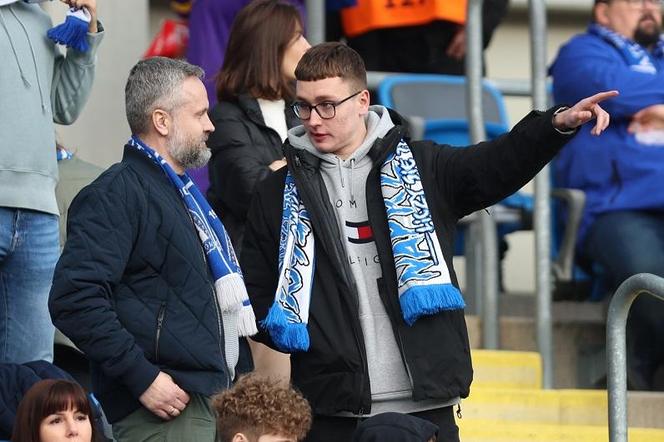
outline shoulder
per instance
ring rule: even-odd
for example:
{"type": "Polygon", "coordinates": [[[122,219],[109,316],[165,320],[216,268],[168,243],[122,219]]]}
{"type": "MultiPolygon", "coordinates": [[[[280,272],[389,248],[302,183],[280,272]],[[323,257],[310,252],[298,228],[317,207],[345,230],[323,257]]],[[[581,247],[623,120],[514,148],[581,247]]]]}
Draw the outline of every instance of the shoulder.
{"type": "Polygon", "coordinates": [[[585,33],[576,35],[561,47],[560,52],[562,54],[573,52],[591,50],[603,50],[603,51],[612,46],[600,37],[596,35],[587,32],[585,33]]]}
{"type": "Polygon", "coordinates": [[[212,121],[218,120],[231,119],[242,119],[246,118],[245,112],[237,101],[224,100],[219,102],[213,107],[209,113],[210,117],[212,121]]]}

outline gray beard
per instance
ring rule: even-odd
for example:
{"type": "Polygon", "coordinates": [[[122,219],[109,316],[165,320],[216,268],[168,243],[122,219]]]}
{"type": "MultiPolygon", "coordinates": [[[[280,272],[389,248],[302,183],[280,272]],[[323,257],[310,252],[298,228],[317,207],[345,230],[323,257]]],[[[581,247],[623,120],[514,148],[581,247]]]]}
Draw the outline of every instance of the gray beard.
{"type": "Polygon", "coordinates": [[[173,137],[169,142],[168,147],[168,151],[171,157],[184,169],[194,169],[202,167],[206,165],[211,157],[211,153],[210,149],[206,147],[204,141],[198,143],[190,139],[184,139],[176,132],[173,137]]]}

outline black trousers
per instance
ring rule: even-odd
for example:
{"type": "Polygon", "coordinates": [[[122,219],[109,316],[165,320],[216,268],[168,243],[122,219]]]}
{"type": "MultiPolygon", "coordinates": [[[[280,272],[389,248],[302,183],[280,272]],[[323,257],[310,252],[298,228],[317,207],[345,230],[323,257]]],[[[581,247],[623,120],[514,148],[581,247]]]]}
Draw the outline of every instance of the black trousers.
{"type": "MultiPolygon", "coordinates": [[[[361,422],[368,418],[335,417],[315,415],[311,429],[304,442],[350,442],[353,434],[356,428],[361,422]]],[[[453,406],[442,408],[429,410],[421,412],[411,413],[412,415],[429,421],[439,426],[438,442],[459,442],[459,429],[455,422],[453,406]]]]}

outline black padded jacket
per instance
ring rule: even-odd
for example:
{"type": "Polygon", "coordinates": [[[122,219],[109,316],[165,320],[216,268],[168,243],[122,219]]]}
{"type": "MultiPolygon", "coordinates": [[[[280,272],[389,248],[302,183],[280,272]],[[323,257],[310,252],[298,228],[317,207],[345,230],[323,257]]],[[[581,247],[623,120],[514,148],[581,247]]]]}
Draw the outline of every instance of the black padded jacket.
{"type": "MultiPolygon", "coordinates": [[[[286,144],[285,149],[288,167],[293,174],[300,196],[311,218],[315,239],[316,260],[308,326],[310,350],[291,354],[292,380],[310,402],[315,414],[332,415],[343,410],[363,415],[372,409],[365,348],[358,312],[358,299],[341,235],[319,169],[320,160],[311,154],[286,144]]],[[[429,140],[409,143],[418,167],[434,224],[453,283],[458,287],[452,261],[455,227],[461,217],[496,203],[525,185],[554,156],[570,137],[555,130],[552,124],[554,108],[546,112],[531,112],[508,133],[494,140],[463,148],[437,145],[429,140]]],[[[398,302],[397,280],[384,205],[380,187],[380,166],[405,134],[400,117],[392,112],[391,117],[397,125],[382,139],[377,139],[369,154],[375,164],[367,179],[366,192],[369,220],[375,239],[383,276],[378,282],[379,294],[391,321],[394,334],[411,379],[414,400],[435,399],[446,400],[468,396],[472,377],[469,343],[463,310],[447,311],[419,319],[410,327],[403,321],[398,302]]],[[[268,178],[259,186],[248,215],[241,262],[252,303],[258,321],[264,319],[273,301],[278,277],[278,255],[284,183],[286,171],[285,167],[268,178]]],[[[262,331],[256,339],[276,349],[267,332],[262,331]]]]}
{"type": "Polygon", "coordinates": [[[70,208],[67,230],[67,241],[55,271],[49,305],[54,324],[80,348],[91,361],[93,389],[111,423],[121,419],[140,407],[139,397],[151,384],[160,370],[171,375],[176,383],[186,391],[209,396],[231,384],[225,360],[223,327],[211,277],[197,233],[178,191],[159,167],[133,148],[125,147],[122,161],[112,166],[76,196],[70,208]]]}
{"type": "MultiPolygon", "coordinates": [[[[273,162],[284,157],[281,139],[276,131],[266,125],[257,100],[247,94],[238,96],[237,101],[221,101],[209,113],[216,130],[210,135],[207,144],[213,153],[208,166],[209,170],[210,186],[207,196],[212,206],[223,222],[237,252],[240,253],[243,232],[247,213],[256,185],[272,172],[268,166],[273,162]]],[[[292,110],[287,106],[285,113],[287,127],[290,128],[299,123],[292,110]]]]}

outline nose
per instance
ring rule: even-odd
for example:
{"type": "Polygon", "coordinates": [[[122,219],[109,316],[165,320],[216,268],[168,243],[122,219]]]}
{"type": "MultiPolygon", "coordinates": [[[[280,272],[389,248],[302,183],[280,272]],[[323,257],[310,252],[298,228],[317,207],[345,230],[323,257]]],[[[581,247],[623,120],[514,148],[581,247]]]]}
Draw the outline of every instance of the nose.
{"type": "Polygon", "coordinates": [[[69,418],[67,419],[66,420],[66,429],[67,437],[75,437],[79,435],[79,422],[78,422],[73,418],[69,418]]]}
{"type": "Polygon", "coordinates": [[[318,126],[322,123],[322,119],[318,113],[316,109],[311,109],[310,117],[308,120],[308,124],[311,126],[318,126]]]}
{"type": "Polygon", "coordinates": [[[210,133],[214,131],[215,130],[215,126],[214,125],[210,119],[208,114],[206,112],[204,119],[204,130],[208,133],[210,133]]]}
{"type": "Polygon", "coordinates": [[[305,51],[311,47],[311,46],[307,39],[303,37],[304,45],[303,44],[304,48],[305,51]]]}

